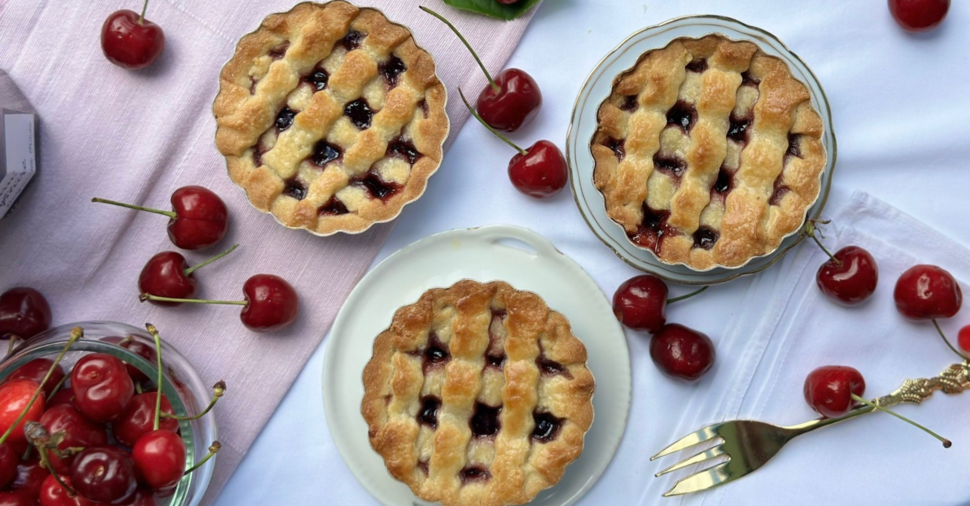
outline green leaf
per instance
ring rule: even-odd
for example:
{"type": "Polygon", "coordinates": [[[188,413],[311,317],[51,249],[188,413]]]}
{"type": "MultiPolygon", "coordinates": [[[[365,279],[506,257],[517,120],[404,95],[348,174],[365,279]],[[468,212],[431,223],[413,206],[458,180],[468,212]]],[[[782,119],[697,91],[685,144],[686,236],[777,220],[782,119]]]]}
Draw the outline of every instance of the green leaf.
{"type": "Polygon", "coordinates": [[[505,20],[511,20],[520,16],[533,6],[539,3],[542,0],[521,0],[515,4],[509,5],[501,4],[495,0],[443,0],[446,4],[457,8],[471,11],[488,16],[505,20]]]}

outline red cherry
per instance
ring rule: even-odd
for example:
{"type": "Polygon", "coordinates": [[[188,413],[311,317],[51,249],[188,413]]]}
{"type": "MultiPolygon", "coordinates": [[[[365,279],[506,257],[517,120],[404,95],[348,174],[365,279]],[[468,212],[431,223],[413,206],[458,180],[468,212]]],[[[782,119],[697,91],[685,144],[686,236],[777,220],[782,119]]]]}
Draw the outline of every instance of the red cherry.
{"type": "Polygon", "coordinates": [[[74,406],[74,394],[70,388],[63,388],[53,395],[46,404],[48,411],[56,406],[65,405],[74,406]]]}
{"type": "MultiPolygon", "coordinates": [[[[17,420],[21,413],[28,404],[39,386],[37,382],[27,379],[10,381],[0,385],[0,434],[5,433],[17,420]]],[[[28,421],[38,421],[45,409],[45,400],[42,394],[28,409],[26,415],[8,437],[7,442],[12,444],[25,442],[24,427],[28,421]]]]}
{"type": "Polygon", "coordinates": [[[244,285],[243,289],[247,305],[242,309],[241,318],[244,325],[251,330],[261,332],[276,330],[290,325],[298,316],[298,295],[290,284],[278,276],[265,274],[257,274],[248,279],[244,285]]]}
{"type": "MultiPolygon", "coordinates": [[[[48,475],[44,480],[41,487],[39,495],[39,500],[40,506],[101,506],[81,495],[77,494],[73,497],[70,496],[68,491],[63,488],[52,475],[48,475]]],[[[61,476],[62,481],[69,487],[73,487],[70,478],[66,476],[61,476]]]]}
{"type": "MultiPolygon", "coordinates": [[[[33,381],[37,384],[41,384],[54,362],[53,360],[43,358],[39,358],[30,361],[17,369],[7,377],[5,381],[11,381],[19,379],[28,379],[33,381]]],[[[44,392],[46,397],[50,397],[54,389],[65,376],[63,369],[59,363],[51,375],[49,379],[44,385],[44,392]]]]}
{"type": "Polygon", "coordinates": [[[900,26],[909,32],[921,32],[933,29],[941,23],[948,11],[950,4],[950,0],[888,0],[889,8],[892,15],[900,26]]]}
{"type": "Polygon", "coordinates": [[[906,318],[918,321],[952,317],[960,310],[962,303],[962,293],[959,285],[949,272],[939,267],[931,265],[916,265],[903,273],[897,281],[894,292],[894,297],[898,311],[906,318]]]}
{"type": "Polygon", "coordinates": [[[634,277],[620,285],[613,297],[613,311],[619,321],[625,326],[634,330],[650,332],[652,334],[659,332],[666,322],[665,311],[668,295],[668,288],[665,282],[656,276],[647,274],[634,277]]]}
{"type": "Polygon", "coordinates": [[[528,73],[520,69],[512,68],[504,70],[495,76],[494,82],[498,89],[490,84],[482,91],[477,100],[477,111],[487,124],[498,130],[509,132],[514,132],[532,121],[538,113],[542,103],[542,96],[538,84],[528,73]]]}
{"type": "Polygon", "coordinates": [[[219,242],[225,235],[228,229],[228,211],[224,203],[216,194],[201,186],[188,186],[177,189],[172,195],[171,202],[174,211],[165,211],[98,198],[91,199],[94,202],[103,203],[169,216],[168,233],[171,242],[181,249],[196,250],[211,246],[219,242]]]}
{"type": "MultiPolygon", "coordinates": [[[[134,396],[128,404],[120,419],[112,424],[112,430],[115,437],[121,444],[132,448],[140,437],[153,430],[156,399],[156,392],[148,392],[134,396]]],[[[177,432],[180,427],[175,419],[162,417],[160,421],[159,429],[177,432]]],[[[174,410],[166,396],[162,393],[161,406],[161,411],[170,414],[174,414],[174,410]]]]}
{"type": "Polygon", "coordinates": [[[855,405],[852,394],[861,397],[865,390],[865,382],[860,372],[852,367],[842,366],[824,366],[816,369],[809,374],[804,385],[804,396],[809,405],[823,417],[832,418],[844,415],[855,405]]]}
{"type": "Polygon", "coordinates": [[[23,339],[28,339],[50,327],[52,318],[49,304],[41,293],[31,288],[21,287],[16,287],[8,290],[0,295],[0,337],[10,334],[15,335],[23,339]]]}
{"type": "MultiPolygon", "coordinates": [[[[157,356],[153,346],[144,343],[132,337],[124,338],[116,336],[110,336],[102,339],[104,341],[116,344],[143,358],[151,364],[156,364],[157,360],[157,356]]],[[[141,383],[149,380],[148,376],[135,366],[126,363],[126,368],[134,383],[141,383]]]]}
{"type": "Polygon", "coordinates": [[[117,65],[125,68],[138,69],[149,66],[156,60],[163,50],[165,39],[163,31],[160,27],[144,18],[144,9],[148,9],[146,0],[141,15],[129,10],[120,10],[113,13],[107,18],[102,28],[101,37],[102,49],[108,60],[117,65]]]}
{"type": "Polygon", "coordinates": [[[133,497],[137,488],[136,474],[133,458],[124,450],[115,446],[88,447],[75,456],[71,469],[71,481],[77,492],[87,498],[101,503],[120,504],[127,504],[133,497]]]}
{"type": "Polygon", "coordinates": [[[818,286],[822,293],[843,305],[852,306],[860,304],[868,299],[875,291],[878,280],[878,268],[874,258],[867,250],[856,246],[848,246],[837,251],[830,260],[821,265],[816,276],[818,286]]]}
{"type": "MultiPolygon", "coordinates": [[[[187,274],[188,266],[183,256],[177,252],[167,251],[155,255],[147,262],[140,274],[138,282],[138,289],[140,293],[148,293],[159,296],[177,298],[191,298],[195,294],[197,287],[197,282],[191,273],[187,274]]],[[[153,304],[164,306],[175,306],[179,303],[156,301],[152,301],[153,304]]]]}
{"type": "Polygon", "coordinates": [[[713,365],[716,355],[714,345],[710,338],[706,335],[678,324],[668,324],[653,336],[650,345],[650,351],[651,357],[662,373],[672,378],[689,382],[693,382],[701,378],[713,365]]]}
{"type": "Polygon", "coordinates": [[[958,344],[961,349],[965,352],[970,353],[970,325],[962,327],[959,331],[958,336],[958,344]]]}
{"type": "Polygon", "coordinates": [[[130,503],[124,506],[157,506],[157,502],[154,491],[143,487],[139,487],[130,503]]]}
{"type": "Polygon", "coordinates": [[[177,484],[184,474],[186,462],[186,448],[181,436],[166,430],[155,430],[144,435],[138,440],[133,449],[133,455],[136,467],[144,483],[156,490],[168,488],[177,484]]]}
{"type": "Polygon", "coordinates": [[[93,353],[83,357],[76,363],[71,375],[71,385],[75,399],[74,403],[84,416],[95,422],[106,423],[117,419],[123,412],[125,407],[134,395],[134,385],[122,361],[114,356],[101,353],[93,353]]]}
{"type": "Polygon", "coordinates": [[[11,486],[12,490],[25,492],[28,496],[36,498],[40,493],[43,484],[46,478],[50,475],[49,471],[43,468],[40,464],[35,451],[34,454],[30,459],[19,463],[17,467],[17,475],[11,486]]]}
{"type": "MultiPolygon", "coordinates": [[[[87,419],[74,406],[63,404],[51,407],[40,417],[39,422],[52,434],[63,431],[65,435],[63,441],[58,445],[58,449],[65,450],[72,447],[83,448],[108,445],[108,437],[105,428],[87,419]]],[[[51,463],[59,474],[68,474],[75,456],[67,457],[63,459],[51,452],[49,456],[51,463]]]]}
{"type": "Polygon", "coordinates": [[[568,170],[564,156],[557,146],[550,141],[540,140],[523,152],[517,153],[510,161],[508,171],[511,182],[521,193],[538,198],[546,198],[558,194],[566,185],[568,181],[568,170]]]}
{"type": "Polygon", "coordinates": [[[8,492],[0,492],[0,506],[38,506],[37,500],[32,496],[26,492],[22,491],[12,491],[8,492]]]}
{"type": "Polygon", "coordinates": [[[5,442],[0,445],[0,488],[4,488],[14,480],[17,476],[17,468],[19,461],[19,456],[16,452],[11,444],[5,442]]]}

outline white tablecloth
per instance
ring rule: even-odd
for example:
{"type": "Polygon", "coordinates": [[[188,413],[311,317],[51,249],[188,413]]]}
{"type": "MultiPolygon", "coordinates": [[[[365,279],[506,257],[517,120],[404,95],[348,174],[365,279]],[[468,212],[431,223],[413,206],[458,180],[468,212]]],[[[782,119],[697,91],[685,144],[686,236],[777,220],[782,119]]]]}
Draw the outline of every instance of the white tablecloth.
{"type": "MultiPolygon", "coordinates": [[[[730,16],[773,32],[809,64],[824,86],[832,106],[840,153],[830,210],[842,207],[853,189],[862,189],[910,214],[970,248],[970,205],[963,192],[970,188],[970,123],[966,119],[970,106],[967,84],[970,80],[970,3],[956,0],[942,28],[924,37],[904,34],[892,20],[883,0],[846,2],[841,0],[679,0],[662,2],[638,0],[548,0],[539,10],[509,65],[527,69],[543,87],[544,105],[535,124],[512,137],[525,145],[545,137],[563,146],[573,102],[588,72],[610,50],[636,30],[673,17],[706,13],[730,16]]],[[[538,202],[515,192],[505,174],[511,150],[471,122],[462,129],[426,195],[404,212],[376,261],[429,234],[455,228],[504,223],[526,226],[544,235],[586,269],[608,295],[623,280],[636,274],[591,234],[567,191],[548,202],[538,202]]],[[[218,500],[217,506],[268,504],[377,505],[344,466],[331,440],[321,402],[322,347],[314,355],[218,500]]],[[[580,504],[656,504],[660,498],[642,484],[662,467],[644,458],[660,449],[685,413],[693,393],[714,387],[705,382],[688,389],[661,378],[647,355],[647,339],[628,332],[634,375],[633,403],[627,431],[610,468],[580,504]],[[683,392],[683,404],[658,405],[650,399],[679,390],[683,392]]],[[[695,300],[671,307],[667,318],[696,328],[717,339],[740,314],[756,309],[740,306],[752,284],[749,278],[713,288],[695,300]]],[[[889,487],[913,456],[903,453],[895,463],[875,463],[867,469],[845,469],[846,474],[858,473],[860,481],[845,480],[836,486],[889,487]]],[[[927,451],[938,449],[930,438],[900,426],[894,434],[901,438],[925,439],[927,451]]],[[[928,495],[923,504],[965,504],[970,497],[970,487],[962,501],[928,495]]],[[[817,504],[813,497],[803,494],[796,497],[774,498],[789,505],[817,504]]],[[[929,375],[946,364],[933,362],[920,369],[929,375]]],[[[845,504],[831,491],[825,495],[826,504],[845,504]]],[[[859,453],[875,442],[859,442],[859,453]]],[[[870,353],[890,353],[894,351],[875,347],[870,353]]],[[[685,293],[686,288],[673,286],[673,294],[685,293]]],[[[676,498],[660,504],[682,504],[676,498]]],[[[919,417],[919,408],[906,412],[919,417]]],[[[804,403],[798,395],[790,403],[804,403]]]]}

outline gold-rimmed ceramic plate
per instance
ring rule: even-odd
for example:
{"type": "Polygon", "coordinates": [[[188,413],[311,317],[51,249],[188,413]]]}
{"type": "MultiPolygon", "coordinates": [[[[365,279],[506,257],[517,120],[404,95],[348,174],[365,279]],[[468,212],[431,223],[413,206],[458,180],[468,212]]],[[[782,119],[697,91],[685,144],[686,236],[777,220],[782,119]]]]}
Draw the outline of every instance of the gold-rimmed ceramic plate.
{"type": "Polygon", "coordinates": [[[594,186],[592,175],[594,164],[589,145],[596,126],[596,115],[599,105],[609,94],[615,77],[635,64],[640,55],[648,51],[664,47],[674,39],[686,37],[697,38],[716,33],[734,40],[746,40],[755,43],[767,54],[778,57],[787,63],[793,75],[806,85],[812,97],[813,104],[820,114],[824,125],[823,145],[827,154],[827,162],[822,174],[821,195],[806,215],[811,218],[818,218],[826,203],[837,158],[837,147],[828,100],[820,83],[807,65],[775,36],[766,31],[727,17],[703,15],[677,18],[644,29],[633,34],[607,55],[592,71],[580,91],[575,104],[567,137],[566,154],[570,170],[570,184],[579,210],[595,235],[622,259],[635,268],[652,273],[671,281],[688,284],[711,284],[725,282],[747,274],[757,273],[771,266],[803,239],[805,235],[793,233],[771,254],[755,258],[737,269],[718,268],[701,272],[682,265],[671,265],[660,262],[652,252],[633,246],[622,229],[608,217],[603,196],[594,186]]]}

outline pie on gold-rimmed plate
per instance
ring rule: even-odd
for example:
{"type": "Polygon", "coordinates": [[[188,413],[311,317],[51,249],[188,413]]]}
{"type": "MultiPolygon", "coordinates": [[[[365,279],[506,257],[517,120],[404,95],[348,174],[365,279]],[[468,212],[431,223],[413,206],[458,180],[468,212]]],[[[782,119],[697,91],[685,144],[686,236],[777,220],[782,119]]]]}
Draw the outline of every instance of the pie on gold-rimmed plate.
{"type": "Polygon", "coordinates": [[[504,282],[481,283],[465,279],[447,288],[428,289],[416,303],[398,309],[389,328],[376,337],[373,356],[364,369],[364,397],[360,408],[368,425],[371,445],[382,457],[392,477],[407,484],[418,497],[450,506],[500,506],[530,502],[539,492],[558,483],[568,465],[582,453],[586,433],[592,424],[594,379],[586,365],[587,349],[572,333],[569,322],[534,293],[516,290],[504,282]]]}
{"type": "Polygon", "coordinates": [[[406,204],[420,197],[442,158],[442,145],[448,133],[445,88],[436,76],[433,58],[416,44],[409,29],[391,22],[378,10],[356,7],[342,0],[321,4],[302,2],[286,13],[269,15],[256,31],[242,38],[220,77],[220,91],[212,108],[217,121],[216,145],[226,160],[230,178],[244,190],[255,208],[272,214],[283,225],[326,236],[338,232],[356,233],[396,217],[406,204]]]}
{"type": "Polygon", "coordinates": [[[663,263],[704,271],[719,267],[739,267],[754,258],[775,252],[784,238],[801,228],[806,212],[820,196],[820,177],[828,160],[822,143],[823,123],[806,86],[794,77],[784,60],[765,54],[756,44],[712,34],[701,38],[678,38],[663,48],[646,51],[631,68],[618,75],[608,98],[599,106],[597,127],[591,142],[594,184],[604,197],[609,218],[622,227],[631,243],[654,254],[663,263]]]}

